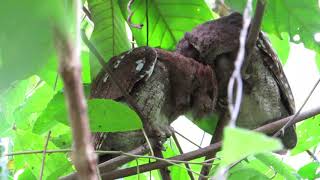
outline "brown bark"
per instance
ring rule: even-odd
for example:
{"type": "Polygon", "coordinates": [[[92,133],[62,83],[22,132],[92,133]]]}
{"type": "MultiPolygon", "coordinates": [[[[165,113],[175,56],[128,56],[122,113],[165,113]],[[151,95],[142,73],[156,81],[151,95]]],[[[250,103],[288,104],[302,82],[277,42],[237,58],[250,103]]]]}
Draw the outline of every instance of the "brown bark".
{"type": "Polygon", "coordinates": [[[87,107],[82,85],[81,74],[81,65],[79,57],[76,51],[75,46],[70,39],[64,33],[57,29],[55,29],[55,36],[57,52],[59,56],[59,71],[64,83],[64,88],[66,97],[66,101],[69,113],[70,122],[72,130],[73,140],[74,144],[73,148],[72,157],[73,162],[79,174],[79,179],[86,179],[91,180],[98,179],[96,169],[96,156],[93,152],[93,148],[90,142],[91,136],[88,123],[87,107]]]}

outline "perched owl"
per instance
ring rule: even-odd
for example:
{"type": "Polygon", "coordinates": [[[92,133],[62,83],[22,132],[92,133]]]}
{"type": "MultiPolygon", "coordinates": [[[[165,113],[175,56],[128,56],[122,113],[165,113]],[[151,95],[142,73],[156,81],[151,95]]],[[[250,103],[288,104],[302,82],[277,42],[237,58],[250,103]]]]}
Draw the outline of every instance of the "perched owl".
{"type": "MultiPolygon", "coordinates": [[[[295,111],[294,101],[292,93],[278,57],[272,48],[267,39],[261,31],[250,58],[245,59],[244,68],[242,72],[242,77],[244,84],[244,91],[240,112],[237,121],[237,125],[244,128],[253,129],[270,122],[293,114],[295,111]]],[[[232,13],[231,15],[220,18],[216,20],[209,21],[193,29],[191,33],[186,33],[183,39],[178,43],[176,51],[185,56],[190,57],[198,61],[211,66],[216,73],[218,84],[218,94],[217,113],[219,117],[219,121],[223,121],[227,122],[230,117],[227,102],[227,92],[228,82],[234,68],[234,64],[239,46],[239,37],[242,26],[242,15],[238,13],[232,13]]],[[[284,132],[280,137],[285,147],[291,149],[296,145],[297,139],[294,125],[286,128],[284,132]]]]}
{"type": "MultiPolygon", "coordinates": [[[[165,140],[172,132],[169,124],[179,116],[186,113],[192,114],[193,117],[198,118],[205,116],[213,111],[216,103],[217,93],[216,79],[215,74],[209,65],[205,65],[190,58],[187,58],[177,53],[168,52],[160,49],[155,49],[147,47],[139,47],[123,53],[110,59],[107,64],[125,91],[129,93],[137,104],[140,111],[146,118],[146,125],[151,127],[155,131],[149,136],[155,136],[161,140],[165,140]]],[[[96,133],[94,137],[95,149],[129,151],[145,143],[145,138],[140,130],[135,131],[107,133],[96,133]]],[[[123,95],[116,85],[111,81],[109,76],[106,72],[102,70],[93,82],[91,88],[90,98],[96,98],[113,99],[125,103],[125,99],[123,95]]]]}

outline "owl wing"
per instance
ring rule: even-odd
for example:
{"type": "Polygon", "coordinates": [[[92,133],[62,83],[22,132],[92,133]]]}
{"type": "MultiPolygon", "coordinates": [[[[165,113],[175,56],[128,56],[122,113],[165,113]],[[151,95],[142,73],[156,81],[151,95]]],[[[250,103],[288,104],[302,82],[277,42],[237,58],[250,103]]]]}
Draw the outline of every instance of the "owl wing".
{"type": "Polygon", "coordinates": [[[258,37],[257,44],[258,48],[266,54],[268,55],[268,58],[263,58],[263,63],[267,66],[277,82],[278,86],[280,90],[282,100],[290,115],[294,114],[295,112],[295,103],[293,95],[289,84],[284,72],[280,61],[277,55],[271,45],[270,42],[263,32],[260,32],[258,37]]]}
{"type": "MultiPolygon", "coordinates": [[[[121,84],[122,88],[127,92],[130,93],[132,89],[139,81],[143,80],[147,80],[151,75],[153,71],[155,65],[157,61],[157,54],[155,50],[151,48],[147,47],[139,47],[123,53],[110,59],[110,60],[107,64],[115,77],[121,84]]],[[[108,73],[103,70],[101,71],[93,82],[92,84],[90,97],[93,98],[118,99],[123,96],[121,92],[118,88],[109,77],[108,73]]]]}
{"type": "MultiPolygon", "coordinates": [[[[120,83],[122,87],[126,92],[130,93],[136,84],[143,80],[147,80],[151,75],[153,73],[154,67],[157,61],[157,54],[155,50],[151,48],[147,47],[139,47],[123,53],[118,56],[111,58],[107,64],[112,72],[114,76],[120,83]]],[[[117,86],[110,79],[108,74],[105,70],[101,70],[97,77],[93,82],[91,88],[90,98],[112,99],[116,100],[124,96],[123,95],[117,86]]],[[[104,132],[98,132],[93,134],[93,140],[95,149],[100,149],[104,141],[107,137],[108,133],[104,132]]]]}

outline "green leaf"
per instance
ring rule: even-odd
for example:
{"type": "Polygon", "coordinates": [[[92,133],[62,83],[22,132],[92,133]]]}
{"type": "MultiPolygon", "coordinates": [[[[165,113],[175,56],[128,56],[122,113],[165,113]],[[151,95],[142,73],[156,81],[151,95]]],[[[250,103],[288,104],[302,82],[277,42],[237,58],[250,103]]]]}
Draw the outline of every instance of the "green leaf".
{"type": "Polygon", "coordinates": [[[114,132],[134,130],[141,129],[142,125],[141,121],[137,114],[127,106],[121,103],[112,100],[106,99],[92,99],[88,101],[89,110],[90,126],[92,131],[97,132],[114,132]]]}
{"type": "Polygon", "coordinates": [[[44,82],[40,82],[32,91],[27,94],[24,103],[17,108],[14,113],[15,122],[16,128],[23,129],[27,130],[33,128],[33,124],[40,114],[46,107],[52,98],[54,94],[51,87],[45,83],[44,82]]]}
{"type": "Polygon", "coordinates": [[[11,131],[15,121],[19,121],[20,120],[16,119],[17,114],[16,111],[20,109],[26,104],[27,96],[30,98],[30,93],[34,91],[33,90],[36,85],[39,81],[39,80],[40,79],[35,76],[33,76],[25,80],[19,81],[15,83],[8,89],[0,95],[0,120],[1,124],[0,129],[0,137],[9,136],[10,136],[11,131]]]}
{"type": "MultiPolygon", "coordinates": [[[[122,52],[129,50],[130,46],[125,27],[125,22],[121,14],[118,3],[114,0],[88,0],[88,6],[91,13],[92,19],[94,23],[94,29],[91,38],[92,42],[93,42],[106,61],[110,59],[113,56],[117,55],[122,52]]],[[[91,73],[91,77],[95,78],[97,74],[100,70],[101,66],[96,58],[91,53],[90,57],[91,73]]]]}
{"type": "Polygon", "coordinates": [[[34,175],[30,169],[24,169],[23,173],[18,176],[18,180],[27,180],[25,179],[30,180],[36,180],[37,179],[35,175],[34,175]]]}
{"type": "MultiPolygon", "coordinates": [[[[48,84],[53,88],[55,87],[55,90],[61,90],[63,87],[63,83],[61,79],[58,74],[58,61],[57,57],[53,56],[55,57],[51,57],[48,61],[44,66],[44,67],[37,72],[37,75],[48,84]]],[[[81,55],[82,71],[82,82],[87,84],[91,83],[90,69],[89,58],[89,52],[87,51],[81,51],[81,55]]]]}
{"type": "Polygon", "coordinates": [[[243,159],[249,155],[265,152],[278,150],[282,148],[281,142],[277,139],[272,138],[260,133],[244,129],[238,128],[234,128],[226,127],[224,130],[224,138],[221,155],[223,157],[222,162],[223,165],[228,165],[239,160],[243,159]]]}
{"type": "Polygon", "coordinates": [[[42,67],[55,52],[53,45],[53,27],[62,28],[64,20],[63,17],[63,5],[62,1],[50,0],[46,1],[38,0],[25,1],[15,0],[2,0],[0,8],[0,20],[1,24],[0,39],[0,89],[4,89],[8,87],[8,85],[17,80],[24,79],[33,74],[42,67]]]}
{"type": "MultiPolygon", "coordinates": [[[[36,135],[27,131],[23,131],[17,130],[16,132],[16,136],[13,140],[14,144],[13,149],[14,152],[20,151],[35,150],[43,149],[46,137],[42,136],[36,135]]],[[[46,163],[44,171],[44,180],[49,175],[58,171],[61,172],[56,174],[55,179],[62,175],[69,173],[72,166],[71,162],[68,159],[67,155],[62,153],[54,153],[52,154],[48,154],[46,158],[46,163]]],[[[14,156],[14,164],[16,169],[29,168],[33,174],[37,177],[40,171],[43,154],[31,154],[23,156],[14,156]]],[[[48,149],[57,149],[50,140],[48,144],[48,149]]]]}
{"type": "MultiPolygon", "coordinates": [[[[315,33],[319,32],[320,26],[319,20],[320,12],[319,6],[317,0],[304,1],[298,0],[268,0],[266,10],[264,15],[262,27],[267,33],[277,35],[281,40],[283,37],[281,32],[285,32],[289,34],[291,42],[298,43],[303,42],[306,48],[312,49],[319,53],[320,53],[320,45],[315,41],[314,36],[315,33]],[[300,39],[296,41],[294,39],[294,35],[299,35],[300,39]]],[[[232,7],[232,8],[242,12],[245,4],[246,0],[226,0],[226,3],[232,7]]]]}
{"type": "Polygon", "coordinates": [[[281,160],[276,157],[271,153],[262,153],[260,154],[255,155],[255,157],[268,166],[271,167],[278,173],[285,177],[285,179],[290,180],[302,179],[300,177],[295,170],[281,160]]]}
{"type": "Polygon", "coordinates": [[[240,168],[230,173],[230,174],[228,178],[230,180],[240,180],[238,179],[245,180],[268,180],[269,178],[267,176],[252,168],[240,168]]]}
{"type": "MultiPolygon", "coordinates": [[[[180,154],[175,142],[172,138],[164,144],[164,147],[165,151],[163,151],[163,154],[164,158],[169,158],[180,154]]],[[[187,170],[184,169],[178,166],[173,165],[173,166],[168,167],[170,172],[171,178],[174,179],[188,179],[189,177],[187,170]]],[[[185,167],[185,165],[183,164],[178,164],[180,165],[185,167]]]]}
{"type": "MultiPolygon", "coordinates": [[[[169,50],[173,50],[178,42],[183,36],[185,32],[190,31],[196,26],[206,21],[211,20],[213,16],[211,11],[207,5],[203,0],[154,0],[150,1],[148,1],[149,36],[149,46],[158,47],[169,50]]],[[[147,33],[146,16],[146,5],[145,0],[136,0],[132,6],[132,11],[135,13],[132,17],[132,22],[136,24],[143,24],[143,29],[131,28],[131,29],[136,41],[140,47],[147,44],[146,31],[147,33]]],[[[119,0],[120,7],[125,18],[127,18],[128,14],[127,8],[128,0],[119,0]]]]}
{"type": "Polygon", "coordinates": [[[298,170],[298,174],[303,178],[308,179],[317,179],[315,178],[320,177],[320,173],[318,172],[316,171],[318,171],[320,167],[320,163],[318,162],[312,162],[310,163],[309,163],[302,167],[298,170]]]}
{"type": "Polygon", "coordinates": [[[291,154],[294,155],[298,154],[307,150],[319,144],[320,140],[320,115],[317,116],[312,118],[310,118],[298,124],[296,129],[298,140],[297,144],[295,148],[291,150],[291,154]]]}
{"type": "MultiPolygon", "coordinates": [[[[90,122],[90,127],[93,132],[114,132],[134,130],[140,129],[142,126],[140,119],[136,113],[127,106],[121,103],[112,100],[102,99],[89,99],[88,102],[88,111],[90,122]]],[[[46,132],[53,127],[59,122],[64,124],[69,125],[68,116],[64,98],[64,95],[61,93],[57,93],[37,120],[33,128],[33,132],[39,134],[46,132]]]]}
{"type": "Polygon", "coordinates": [[[213,135],[217,125],[218,119],[218,118],[217,114],[214,114],[214,113],[206,117],[204,117],[200,119],[193,119],[192,115],[187,115],[188,120],[189,119],[196,125],[201,129],[206,132],[212,135],[213,135]]]}
{"type": "Polygon", "coordinates": [[[319,51],[316,55],[316,56],[315,60],[319,71],[320,71],[320,54],[319,51]]]}

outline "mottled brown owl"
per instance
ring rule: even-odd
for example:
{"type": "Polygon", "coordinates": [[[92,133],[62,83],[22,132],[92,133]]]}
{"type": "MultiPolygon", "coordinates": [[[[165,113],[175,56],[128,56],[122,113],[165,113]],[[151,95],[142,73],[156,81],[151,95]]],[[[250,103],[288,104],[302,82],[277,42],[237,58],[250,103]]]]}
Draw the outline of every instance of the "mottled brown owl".
{"type": "MultiPolygon", "coordinates": [[[[289,84],[285,75],[278,57],[263,33],[261,32],[252,53],[251,58],[246,58],[244,68],[242,72],[242,76],[244,84],[244,92],[239,116],[237,122],[238,126],[250,129],[254,129],[262,125],[275,120],[291,115],[295,112],[295,108],[293,96],[289,84]]],[[[238,13],[232,13],[231,15],[220,18],[216,20],[209,21],[194,28],[192,32],[186,33],[183,39],[178,43],[176,52],[211,66],[216,73],[218,84],[218,95],[217,114],[220,116],[219,121],[223,121],[227,122],[229,118],[229,111],[227,105],[227,90],[228,82],[234,68],[234,64],[239,46],[239,37],[242,26],[242,15],[238,13]]],[[[285,147],[291,149],[296,145],[297,139],[294,125],[286,128],[284,132],[280,137],[285,147]]]]}

